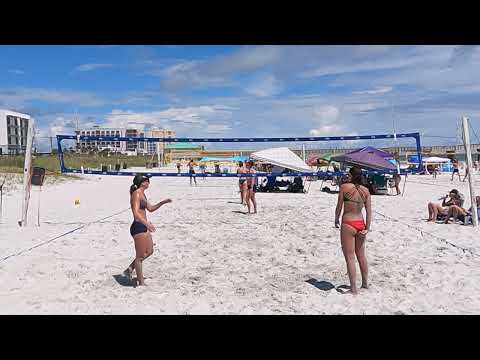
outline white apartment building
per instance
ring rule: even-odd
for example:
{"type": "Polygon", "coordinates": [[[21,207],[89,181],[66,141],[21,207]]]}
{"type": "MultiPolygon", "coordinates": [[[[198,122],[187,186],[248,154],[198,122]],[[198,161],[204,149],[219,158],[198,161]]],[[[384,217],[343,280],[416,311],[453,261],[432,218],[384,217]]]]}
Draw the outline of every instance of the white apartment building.
{"type": "MultiPolygon", "coordinates": [[[[119,141],[82,141],[77,141],[77,150],[92,150],[96,148],[100,151],[107,149],[112,151],[125,152],[126,150],[125,142],[119,141]]],[[[124,137],[126,129],[116,128],[100,128],[98,125],[93,127],[80,129],[75,131],[76,135],[97,136],[109,136],[124,137]]]]}
{"type": "MultiPolygon", "coordinates": [[[[167,129],[154,129],[156,128],[140,133],[140,137],[167,138],[175,138],[177,133],[173,130],[167,129]]],[[[139,143],[139,152],[151,155],[159,153],[163,153],[164,147],[163,143],[148,143],[139,143]]]]}
{"type": "MultiPolygon", "coordinates": [[[[77,150],[81,150],[86,151],[96,149],[100,151],[107,149],[111,151],[133,155],[140,154],[155,154],[159,151],[162,151],[163,147],[157,143],[138,142],[118,141],[85,141],[81,140],[77,142],[77,150]]],[[[175,131],[167,129],[153,129],[146,131],[141,131],[135,128],[104,128],[99,126],[95,126],[90,128],[83,128],[76,131],[76,135],[97,136],[136,137],[134,138],[151,137],[176,137],[175,131]]]]}
{"type": "Polygon", "coordinates": [[[26,148],[28,128],[28,123],[31,119],[30,115],[20,113],[13,111],[0,109],[0,154],[20,154],[25,152],[26,148]]]}

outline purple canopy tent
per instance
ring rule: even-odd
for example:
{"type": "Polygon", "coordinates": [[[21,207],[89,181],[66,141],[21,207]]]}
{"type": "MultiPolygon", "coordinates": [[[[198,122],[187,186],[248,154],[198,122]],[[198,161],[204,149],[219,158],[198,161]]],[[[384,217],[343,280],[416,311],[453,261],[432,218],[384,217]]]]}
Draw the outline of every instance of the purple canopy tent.
{"type": "Polygon", "coordinates": [[[341,162],[339,163],[350,162],[345,159],[350,158],[351,158],[352,155],[357,154],[374,154],[379,158],[381,158],[387,160],[393,159],[394,157],[393,155],[388,153],[369,146],[362,148],[344,154],[331,157],[331,161],[341,162]]]}
{"type": "Polygon", "coordinates": [[[364,169],[377,170],[381,171],[384,170],[397,170],[397,166],[388,160],[393,158],[392,155],[371,147],[366,147],[340,156],[334,157],[331,160],[340,162],[344,164],[357,165],[364,169]]]}
{"type": "Polygon", "coordinates": [[[358,165],[363,168],[367,168],[375,170],[397,170],[396,166],[375,152],[357,152],[353,153],[345,154],[344,162],[347,163],[358,165]]]}
{"type": "Polygon", "coordinates": [[[375,148],[370,146],[366,146],[368,147],[361,148],[348,153],[349,154],[366,152],[370,153],[372,152],[380,156],[385,159],[394,159],[394,156],[391,154],[375,148]]]}

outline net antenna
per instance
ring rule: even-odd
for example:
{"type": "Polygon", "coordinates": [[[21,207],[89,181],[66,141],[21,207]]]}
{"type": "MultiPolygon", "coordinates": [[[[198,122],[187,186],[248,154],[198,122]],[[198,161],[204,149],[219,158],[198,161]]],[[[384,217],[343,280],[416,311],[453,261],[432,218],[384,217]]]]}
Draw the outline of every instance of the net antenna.
{"type": "MultiPolygon", "coordinates": [[[[71,168],[66,167],[64,159],[64,153],[62,147],[62,141],[67,140],[92,141],[139,142],[155,143],[158,142],[181,143],[196,143],[200,144],[211,143],[243,143],[258,144],[270,142],[282,143],[284,147],[287,143],[295,142],[299,143],[318,142],[352,142],[362,140],[385,140],[390,141],[394,138],[394,134],[376,134],[374,135],[360,135],[338,136],[319,137],[309,136],[308,137],[242,138],[151,138],[104,136],[93,136],[83,135],[79,136],[71,135],[57,135],[58,156],[62,173],[81,173],[81,169],[71,168]]],[[[178,177],[188,177],[193,175],[188,173],[166,172],[153,172],[143,171],[139,172],[125,171],[114,171],[89,169],[84,171],[85,174],[98,175],[134,176],[139,173],[145,174],[149,176],[178,177]]],[[[416,168],[399,170],[401,174],[414,173],[423,171],[423,167],[421,153],[420,134],[416,132],[414,133],[407,133],[395,134],[398,139],[413,138],[416,143],[417,154],[420,160],[419,164],[416,168]]],[[[194,177],[240,177],[283,176],[283,173],[277,172],[268,173],[264,172],[258,172],[254,174],[218,173],[195,174],[194,177]]],[[[290,172],[288,176],[298,176],[302,177],[309,176],[343,176],[347,172],[340,170],[336,172],[324,171],[300,171],[290,172]]],[[[366,172],[372,174],[395,174],[398,170],[376,170],[366,172]]]]}
{"type": "Polygon", "coordinates": [[[3,215],[3,187],[5,183],[6,179],[6,176],[4,176],[2,183],[0,185],[0,223],[2,223],[3,215]]]}
{"type": "Polygon", "coordinates": [[[474,177],[472,164],[471,147],[470,143],[469,126],[469,121],[468,117],[464,116],[462,117],[463,133],[463,139],[465,148],[467,167],[469,187],[471,200],[471,205],[473,225],[474,227],[478,227],[478,217],[475,190],[473,186],[474,182],[474,177]]]}
{"type": "Polygon", "coordinates": [[[25,153],[24,169],[23,171],[24,173],[22,197],[22,213],[21,220],[18,222],[20,226],[24,227],[27,226],[27,220],[28,208],[30,197],[31,184],[32,168],[32,152],[34,133],[34,118],[28,119],[27,141],[25,153]]]}

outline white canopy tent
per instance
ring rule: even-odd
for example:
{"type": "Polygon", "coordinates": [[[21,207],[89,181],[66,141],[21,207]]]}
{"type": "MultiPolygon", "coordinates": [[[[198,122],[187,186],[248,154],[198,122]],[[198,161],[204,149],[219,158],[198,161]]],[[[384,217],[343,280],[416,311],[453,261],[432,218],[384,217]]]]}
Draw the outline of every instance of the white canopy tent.
{"type": "Polygon", "coordinates": [[[444,163],[449,162],[452,160],[448,158],[436,157],[424,157],[426,158],[422,158],[422,162],[427,163],[444,163]]]}
{"type": "MultiPolygon", "coordinates": [[[[422,162],[426,165],[433,164],[443,164],[450,163],[451,161],[451,159],[447,158],[437,157],[433,156],[435,157],[428,157],[422,158],[422,162]]],[[[428,174],[430,174],[426,166],[425,167],[425,172],[428,174]]]]}
{"type": "Polygon", "coordinates": [[[278,148],[273,148],[259,151],[251,154],[250,157],[254,159],[269,163],[275,166],[300,172],[310,172],[311,168],[298,156],[296,154],[286,147],[282,147],[278,148]]]}

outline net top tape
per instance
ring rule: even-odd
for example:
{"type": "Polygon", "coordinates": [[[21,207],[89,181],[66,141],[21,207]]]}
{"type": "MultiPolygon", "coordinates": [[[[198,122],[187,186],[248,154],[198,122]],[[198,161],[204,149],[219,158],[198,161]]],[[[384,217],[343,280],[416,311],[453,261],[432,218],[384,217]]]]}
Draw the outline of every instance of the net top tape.
{"type": "Polygon", "coordinates": [[[419,138],[420,134],[418,132],[414,133],[387,134],[371,135],[347,136],[312,137],[277,137],[273,138],[269,137],[251,138],[170,138],[166,137],[158,138],[127,137],[105,136],[73,135],[57,135],[57,142],[66,139],[84,141],[109,141],[150,142],[166,142],[171,143],[180,142],[184,143],[192,142],[196,143],[201,142],[266,142],[294,142],[323,141],[363,140],[374,139],[385,139],[408,138],[408,137],[419,138]]]}
{"type": "MultiPolygon", "coordinates": [[[[349,173],[345,171],[331,172],[324,171],[314,172],[303,172],[281,173],[270,173],[258,172],[254,174],[221,173],[204,173],[206,174],[198,173],[194,174],[186,173],[176,173],[154,172],[138,172],[116,171],[86,170],[83,171],[78,169],[65,168],[63,172],[70,173],[94,175],[134,176],[138,174],[142,174],[151,177],[159,176],[162,177],[233,177],[237,178],[252,177],[291,177],[320,176],[318,177],[327,176],[343,176],[349,173]]],[[[364,171],[363,174],[374,175],[380,175],[389,174],[393,175],[397,174],[397,170],[376,171],[373,170],[369,171],[364,171]]],[[[420,172],[420,169],[402,169],[399,175],[414,174],[420,172]]]]}

